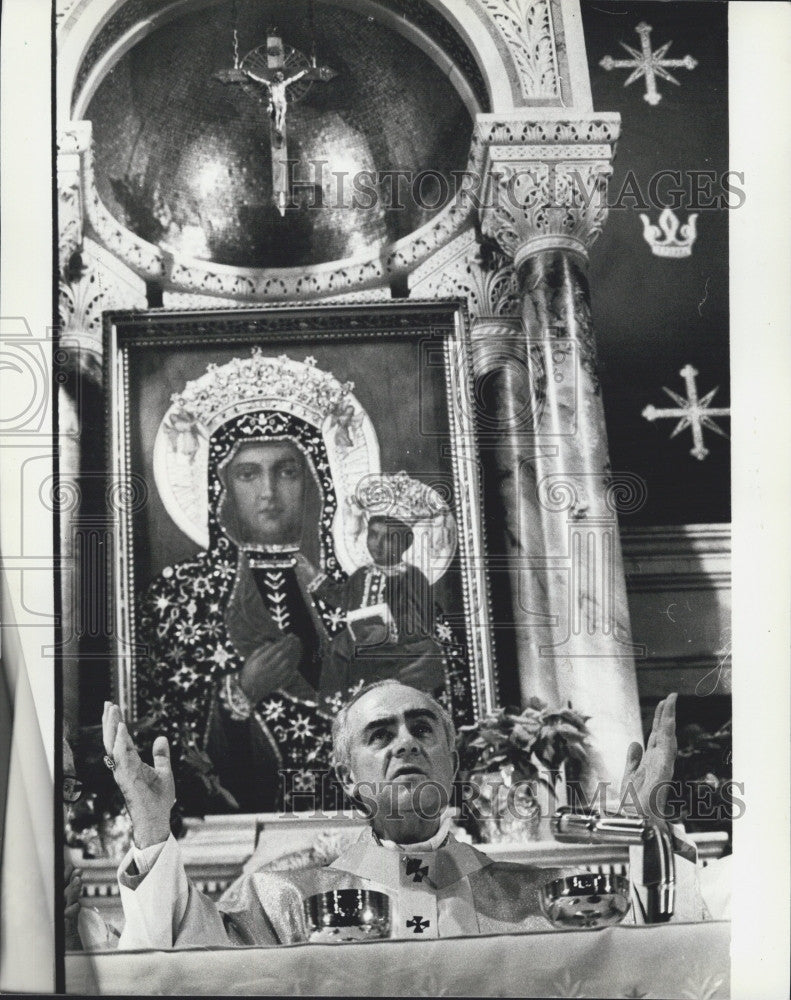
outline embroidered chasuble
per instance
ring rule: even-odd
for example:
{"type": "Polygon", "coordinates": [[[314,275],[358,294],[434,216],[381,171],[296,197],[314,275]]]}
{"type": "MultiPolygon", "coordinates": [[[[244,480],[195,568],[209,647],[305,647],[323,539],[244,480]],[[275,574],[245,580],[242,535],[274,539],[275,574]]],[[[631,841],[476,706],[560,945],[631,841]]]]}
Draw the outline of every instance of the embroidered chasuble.
{"type": "Polygon", "coordinates": [[[302,902],[315,893],[344,888],[372,889],[389,895],[391,903],[391,937],[413,939],[552,929],[540,912],[539,891],[542,884],[568,873],[561,869],[541,869],[525,865],[497,862],[449,834],[439,849],[413,850],[395,845],[383,847],[367,829],[357,842],[328,867],[279,872],[256,872],[242,877],[214,904],[188,883],[176,840],[169,838],[147,875],[130,874],[131,851],[118,870],[126,922],[120,948],[164,948],[209,945],[258,945],[294,943],[308,940],[302,902]]]}

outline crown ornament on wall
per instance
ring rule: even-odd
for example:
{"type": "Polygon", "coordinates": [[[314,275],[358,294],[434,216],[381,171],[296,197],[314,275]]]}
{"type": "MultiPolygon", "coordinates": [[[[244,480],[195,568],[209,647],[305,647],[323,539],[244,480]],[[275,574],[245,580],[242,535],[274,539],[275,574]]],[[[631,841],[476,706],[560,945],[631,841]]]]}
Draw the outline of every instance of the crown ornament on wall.
{"type": "Polygon", "coordinates": [[[210,364],[202,377],[188,384],[184,391],[171,396],[174,411],[189,421],[199,424],[210,434],[224,423],[243,413],[269,409],[289,412],[320,428],[326,419],[336,414],[354,387],[354,382],[340,382],[331,374],[316,367],[316,358],[308,357],[302,362],[294,361],[285,354],[277,357],[265,356],[260,348],[254,348],[249,358],[236,358],[223,365],[210,364]]]}
{"type": "Polygon", "coordinates": [[[696,223],[698,213],[691,213],[686,224],[681,225],[680,221],[671,208],[665,207],[659,216],[658,225],[652,224],[648,215],[641,213],[640,217],[643,223],[643,236],[654,255],[669,258],[682,258],[691,256],[692,248],[697,236],[696,223]]]}

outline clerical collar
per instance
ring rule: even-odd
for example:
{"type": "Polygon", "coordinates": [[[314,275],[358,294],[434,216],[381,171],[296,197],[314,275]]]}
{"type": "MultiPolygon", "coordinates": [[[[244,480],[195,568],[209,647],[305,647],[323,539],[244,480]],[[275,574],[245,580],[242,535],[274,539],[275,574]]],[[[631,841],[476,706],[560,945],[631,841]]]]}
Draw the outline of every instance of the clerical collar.
{"type": "Polygon", "coordinates": [[[403,845],[380,837],[373,831],[373,836],[379,845],[390,850],[415,854],[436,851],[444,845],[448,838],[451,819],[450,812],[446,811],[435,834],[425,841],[403,845]]]}

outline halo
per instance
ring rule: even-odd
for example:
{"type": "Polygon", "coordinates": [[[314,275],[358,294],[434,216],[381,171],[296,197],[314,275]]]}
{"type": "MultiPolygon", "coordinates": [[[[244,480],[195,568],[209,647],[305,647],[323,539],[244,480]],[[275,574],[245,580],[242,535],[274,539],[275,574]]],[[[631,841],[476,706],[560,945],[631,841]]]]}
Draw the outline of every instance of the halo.
{"type": "Polygon", "coordinates": [[[352,393],[353,383],[341,383],[330,373],[318,368],[312,356],[298,362],[285,355],[267,357],[256,347],[249,358],[235,358],[220,367],[212,363],[201,377],[187,382],[183,391],[175,395],[158,428],[153,450],[153,469],[156,485],[166,511],[181,531],[203,548],[209,547],[209,506],[208,473],[209,443],[212,434],[226,422],[244,413],[268,411],[291,413],[319,429],[325,445],[338,504],[332,531],[336,555],[343,570],[349,574],[367,561],[358,550],[359,517],[350,501],[360,480],[380,472],[379,442],[369,416],[352,393]]]}

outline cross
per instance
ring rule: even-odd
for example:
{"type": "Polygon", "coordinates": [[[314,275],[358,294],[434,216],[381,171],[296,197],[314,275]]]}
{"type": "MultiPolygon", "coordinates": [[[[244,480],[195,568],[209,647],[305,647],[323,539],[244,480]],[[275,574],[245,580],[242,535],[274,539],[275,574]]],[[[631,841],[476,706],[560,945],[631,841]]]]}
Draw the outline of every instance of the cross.
{"type": "Polygon", "coordinates": [[[414,934],[422,934],[425,928],[427,928],[430,924],[430,920],[423,920],[422,916],[418,915],[414,915],[411,920],[406,921],[406,928],[414,928],[414,934]]]}
{"type": "Polygon", "coordinates": [[[421,866],[421,860],[418,858],[406,858],[406,876],[413,875],[413,883],[421,883],[424,877],[428,876],[429,868],[425,865],[421,866]]]}
{"type": "Polygon", "coordinates": [[[273,201],[281,216],[285,215],[289,189],[286,123],[287,103],[299,99],[292,90],[290,97],[288,89],[303,80],[309,85],[313,81],[327,82],[337,74],[327,66],[317,66],[315,57],[311,60],[291,48],[287,54],[280,37],[275,34],[270,34],[265,45],[252,50],[239,62],[237,57],[234,69],[220,71],[213,76],[224,84],[246,84],[245,90],[250,94],[250,82],[266,90],[270,132],[270,145],[272,164],[273,201]],[[302,68],[287,77],[288,61],[293,59],[295,64],[301,64],[302,68]]]}
{"type": "Polygon", "coordinates": [[[608,54],[599,63],[606,70],[618,68],[635,68],[623,85],[626,87],[644,75],[646,80],[646,92],[643,99],[652,105],[658,104],[661,98],[656,86],[656,78],[660,77],[680,86],[680,82],[667,71],[666,67],[694,69],[698,64],[694,58],[688,55],[681,59],[665,59],[664,57],[672,43],[668,42],[652,52],[649,36],[653,27],[642,21],[635,28],[641,38],[641,48],[640,52],[623,42],[618,43],[635,58],[630,60],[624,59],[614,59],[608,54]]]}
{"type": "Polygon", "coordinates": [[[709,404],[718,390],[718,386],[701,398],[698,398],[696,383],[698,371],[688,363],[679,373],[686,382],[687,398],[682,397],[666,387],[662,390],[678,404],[679,408],[657,408],[652,405],[646,406],[642,413],[643,417],[652,422],[657,419],[681,417],[671,434],[671,438],[691,426],[694,446],[689,453],[701,461],[710,453],[703,443],[703,426],[724,437],[729,437],[711,418],[715,417],[730,417],[730,408],[712,408],[709,404]]]}

